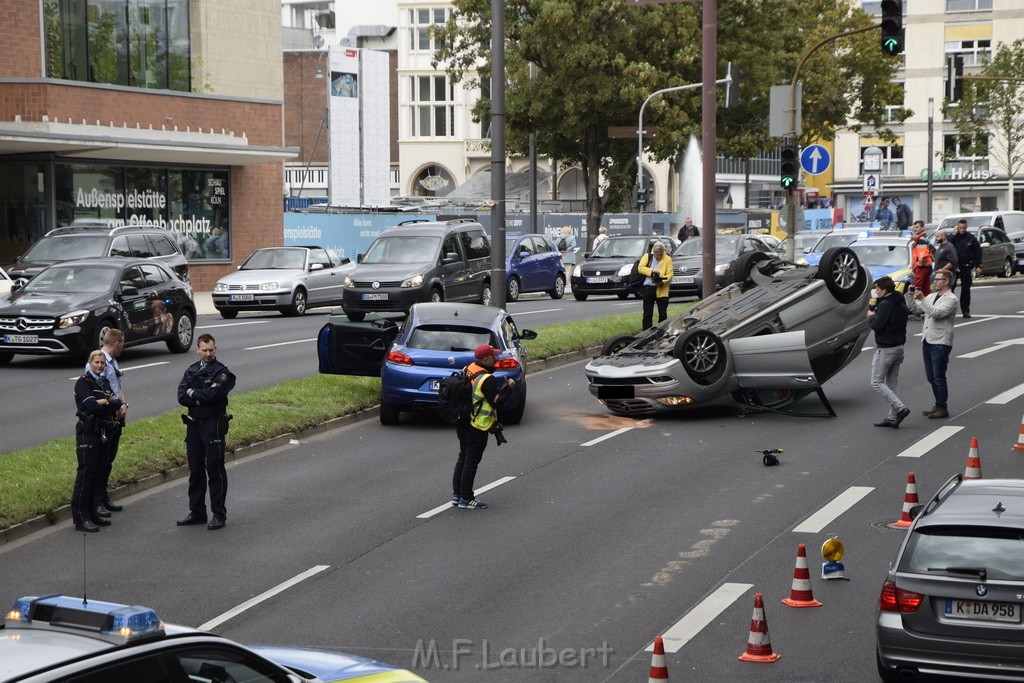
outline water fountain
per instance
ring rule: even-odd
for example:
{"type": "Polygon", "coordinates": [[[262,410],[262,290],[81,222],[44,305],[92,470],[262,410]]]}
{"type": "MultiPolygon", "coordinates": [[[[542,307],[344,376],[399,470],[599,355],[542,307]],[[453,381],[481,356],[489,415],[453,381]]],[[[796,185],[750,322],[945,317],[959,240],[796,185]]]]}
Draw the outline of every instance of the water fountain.
{"type": "Polygon", "coordinates": [[[680,222],[687,217],[693,217],[695,225],[700,225],[703,214],[703,177],[701,153],[697,139],[691,135],[680,169],[679,198],[678,209],[681,215],[680,222]]]}

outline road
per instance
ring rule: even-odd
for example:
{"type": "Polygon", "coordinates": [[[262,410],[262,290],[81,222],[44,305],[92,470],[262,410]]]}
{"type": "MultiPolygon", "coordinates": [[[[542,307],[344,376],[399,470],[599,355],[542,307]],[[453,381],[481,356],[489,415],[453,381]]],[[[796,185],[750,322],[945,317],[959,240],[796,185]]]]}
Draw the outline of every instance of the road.
{"type": "Polygon", "coordinates": [[[129,498],[111,528],[94,535],[74,534],[68,522],[0,548],[0,597],[59,592],[154,606],[165,621],[202,626],[241,642],[319,647],[369,656],[416,670],[431,681],[637,681],[645,678],[652,658],[646,649],[656,634],[666,634],[668,668],[673,680],[873,681],[873,623],[882,577],[904,533],[886,526],[900,517],[908,473],[914,470],[922,500],[965,466],[971,436],[979,437],[984,477],[1020,476],[1023,461],[1009,449],[1017,441],[1024,407],[1024,376],[1019,363],[1023,314],[1018,287],[978,288],[973,319],[958,321],[951,367],[950,420],[926,420],[919,412],[932,404],[915,337],[909,344],[900,394],[914,412],[899,430],[873,428],[887,407],[869,387],[870,350],[824,387],[838,417],[808,418],[715,409],[638,421],[612,416],[588,395],[581,362],[531,375],[530,403],[522,425],[506,429],[508,445],[487,447],[476,488],[491,507],[479,512],[447,508],[455,434],[425,417],[404,417],[400,426],[385,428],[372,419],[235,463],[229,467],[228,526],[223,532],[173,526],[186,509],[186,485],[179,480],[129,498]],[[755,592],[763,592],[771,642],[781,659],[771,665],[736,661],[746,648],[755,592]],[[780,603],[791,592],[798,543],[806,543],[813,593],[823,607],[795,610],[780,603]],[[833,534],[845,544],[847,581],[821,581],[819,548],[833,534]],[[783,447],[780,467],[764,467],[760,449],[783,447]]]}

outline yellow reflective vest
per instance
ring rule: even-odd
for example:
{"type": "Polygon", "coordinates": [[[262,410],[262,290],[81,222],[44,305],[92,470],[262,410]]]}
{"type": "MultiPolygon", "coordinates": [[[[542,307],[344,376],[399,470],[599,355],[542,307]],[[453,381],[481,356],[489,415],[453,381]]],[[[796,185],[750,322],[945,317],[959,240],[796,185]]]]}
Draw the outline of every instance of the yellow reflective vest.
{"type": "Polygon", "coordinates": [[[492,428],[497,421],[496,409],[486,398],[482,391],[483,382],[491,375],[484,367],[474,363],[467,368],[467,374],[472,375],[471,417],[470,422],[471,426],[479,430],[487,432],[492,428]]]}

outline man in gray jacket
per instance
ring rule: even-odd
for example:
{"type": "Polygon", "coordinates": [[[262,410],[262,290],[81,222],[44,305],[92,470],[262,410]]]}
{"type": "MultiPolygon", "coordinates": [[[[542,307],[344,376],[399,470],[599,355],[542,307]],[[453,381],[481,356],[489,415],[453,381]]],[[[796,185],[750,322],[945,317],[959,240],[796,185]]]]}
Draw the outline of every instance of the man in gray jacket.
{"type": "Polygon", "coordinates": [[[954,321],[958,307],[957,299],[950,289],[952,273],[947,270],[940,270],[935,273],[932,293],[926,297],[920,290],[915,292],[914,310],[923,312],[925,316],[922,335],[922,346],[926,378],[932,388],[936,405],[930,410],[923,411],[924,415],[931,419],[943,419],[949,417],[947,404],[948,392],[946,373],[954,335],[954,321]]]}

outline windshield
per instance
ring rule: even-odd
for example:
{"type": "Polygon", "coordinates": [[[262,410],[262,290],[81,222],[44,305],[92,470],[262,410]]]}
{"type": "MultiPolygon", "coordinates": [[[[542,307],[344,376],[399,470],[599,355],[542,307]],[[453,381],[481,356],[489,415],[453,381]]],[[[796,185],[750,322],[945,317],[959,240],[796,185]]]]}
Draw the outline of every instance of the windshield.
{"type": "Polygon", "coordinates": [[[79,265],[80,266],[51,266],[31,280],[24,286],[23,291],[37,293],[53,293],[106,292],[111,289],[119,271],[111,268],[79,265]]]}
{"type": "Polygon", "coordinates": [[[910,254],[907,245],[866,245],[853,243],[849,248],[856,253],[862,264],[869,265],[904,267],[909,267],[910,261],[910,254]]]}
{"type": "Polygon", "coordinates": [[[290,269],[303,270],[306,254],[304,249],[262,249],[254,252],[245,262],[239,270],[284,269],[290,269]]]}
{"type": "Polygon", "coordinates": [[[1007,528],[953,526],[919,528],[912,536],[903,555],[899,570],[905,572],[941,574],[953,573],[946,568],[983,567],[990,579],[1024,581],[1024,537],[1019,529],[1007,528]]]}
{"type": "Polygon", "coordinates": [[[991,216],[961,216],[953,218],[954,217],[943,219],[939,226],[939,229],[945,229],[952,233],[960,219],[966,221],[969,228],[986,227],[990,225],[991,221],[991,216]]]}
{"type": "MultiPolygon", "coordinates": [[[[715,239],[716,249],[716,254],[723,253],[732,254],[736,252],[738,248],[738,243],[743,239],[743,235],[717,235],[715,239]]],[[[692,256],[701,255],[703,252],[701,239],[687,239],[673,252],[672,256],[692,256]]]]}
{"type": "Polygon", "coordinates": [[[452,325],[424,325],[415,329],[412,334],[407,346],[411,348],[449,352],[463,352],[470,351],[482,344],[493,344],[493,336],[490,330],[486,328],[465,327],[452,325]]]}
{"type": "Polygon", "coordinates": [[[817,242],[811,251],[813,252],[822,253],[832,248],[848,246],[852,242],[862,236],[856,233],[850,234],[830,234],[823,237],[817,242]]]}
{"type": "Polygon", "coordinates": [[[24,255],[22,260],[26,262],[47,263],[53,263],[82,258],[106,256],[107,235],[64,235],[60,236],[45,237],[31,247],[24,255]]]}
{"type": "Polygon", "coordinates": [[[649,237],[639,236],[638,237],[616,238],[609,238],[602,241],[589,258],[619,258],[638,259],[646,250],[650,241],[649,237]]]}
{"type": "Polygon", "coordinates": [[[381,236],[371,246],[364,256],[362,264],[381,264],[396,263],[400,264],[415,263],[428,263],[436,260],[440,237],[436,236],[381,236]]]}

